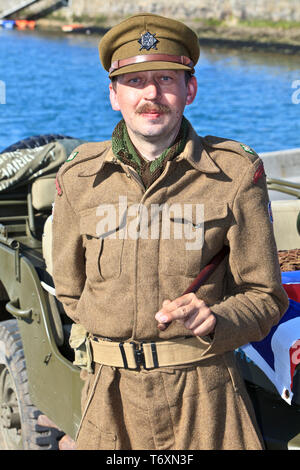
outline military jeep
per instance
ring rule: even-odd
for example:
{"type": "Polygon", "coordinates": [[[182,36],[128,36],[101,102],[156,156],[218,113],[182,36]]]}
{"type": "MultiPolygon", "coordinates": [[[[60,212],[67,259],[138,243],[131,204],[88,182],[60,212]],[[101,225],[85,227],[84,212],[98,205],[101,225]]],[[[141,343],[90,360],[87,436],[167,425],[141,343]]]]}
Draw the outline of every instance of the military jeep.
{"type": "MultiPolygon", "coordinates": [[[[69,154],[81,141],[63,136],[40,136],[16,144],[0,154],[0,165],[6,163],[6,175],[0,172],[0,180],[4,176],[5,185],[0,187],[0,449],[49,450],[61,449],[64,436],[74,440],[81,418],[80,399],[82,385],[79,368],[73,364],[74,354],[69,344],[69,337],[72,322],[66,315],[62,306],[56,298],[52,277],[51,248],[51,215],[55,192],[55,176],[59,167],[69,154]],[[7,164],[6,155],[11,156],[10,165],[15,161],[15,173],[7,164]],[[34,148],[34,158],[26,158],[34,148]],[[38,162],[36,167],[32,167],[32,161],[38,162]]],[[[282,400],[274,386],[261,370],[242,354],[236,354],[248,388],[266,444],[267,449],[300,448],[300,390],[298,394],[298,378],[294,382],[294,399],[291,405],[282,400]]],[[[280,239],[281,249],[299,248],[300,191],[298,200],[296,193],[292,204],[292,226],[291,245],[285,246],[281,228],[286,226],[288,221],[284,211],[273,205],[274,220],[278,221],[277,235],[280,239]]],[[[269,184],[277,185],[281,191],[287,190],[286,182],[274,181],[269,184]]]]}
{"type": "Polygon", "coordinates": [[[59,440],[66,434],[74,437],[81,416],[80,405],[80,397],[82,382],[79,377],[79,368],[73,365],[73,352],[68,343],[71,325],[55,295],[51,274],[51,215],[55,192],[55,177],[59,166],[80,141],[73,139],[66,139],[61,136],[45,136],[18,143],[5,151],[0,155],[11,155],[14,159],[27,156],[29,171],[21,177],[19,183],[0,193],[0,300],[1,304],[0,317],[0,448],[9,449],[57,449],[59,440]],[[33,170],[29,156],[31,150],[42,157],[47,164],[43,166],[38,162],[37,168],[33,170]],[[43,414],[55,423],[55,427],[43,426],[43,414]],[[34,170],[38,176],[32,177],[34,170]]]}

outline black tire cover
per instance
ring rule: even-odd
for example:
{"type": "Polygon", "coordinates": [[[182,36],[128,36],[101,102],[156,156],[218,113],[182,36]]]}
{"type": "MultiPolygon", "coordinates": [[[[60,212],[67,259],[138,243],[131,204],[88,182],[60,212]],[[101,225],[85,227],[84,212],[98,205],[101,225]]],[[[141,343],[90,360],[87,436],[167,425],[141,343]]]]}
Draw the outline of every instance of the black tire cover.
{"type": "Polygon", "coordinates": [[[55,174],[71,153],[75,148],[85,142],[81,139],[71,137],[59,134],[43,134],[29,137],[12,144],[0,153],[0,193],[7,191],[34,181],[37,178],[50,173],[55,174]]]}
{"type": "Polygon", "coordinates": [[[8,152],[11,152],[22,149],[26,149],[26,148],[30,149],[41,146],[45,145],[52,142],[64,139],[73,139],[73,137],[61,135],[59,134],[44,134],[46,135],[42,135],[32,136],[27,138],[19,141],[11,145],[2,151],[1,150],[0,154],[8,152]]]}

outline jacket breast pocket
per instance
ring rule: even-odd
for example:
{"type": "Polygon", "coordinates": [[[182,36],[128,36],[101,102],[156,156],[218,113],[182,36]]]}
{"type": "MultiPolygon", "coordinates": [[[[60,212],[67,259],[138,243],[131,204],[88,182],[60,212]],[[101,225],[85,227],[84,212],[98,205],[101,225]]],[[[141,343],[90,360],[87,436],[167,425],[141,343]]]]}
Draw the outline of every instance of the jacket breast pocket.
{"type": "Polygon", "coordinates": [[[189,277],[196,277],[200,271],[223,246],[227,231],[229,221],[227,204],[217,205],[209,205],[203,204],[201,210],[189,214],[190,211],[183,212],[183,217],[177,217],[171,216],[167,222],[168,230],[164,229],[162,220],[162,225],[160,245],[160,272],[169,275],[181,275],[189,277]]]}
{"type": "Polygon", "coordinates": [[[86,277],[91,281],[99,281],[99,279],[103,281],[117,279],[120,277],[122,270],[122,258],[124,241],[118,228],[112,224],[105,225],[102,218],[100,221],[97,212],[97,207],[86,211],[80,215],[80,231],[83,238],[83,243],[85,248],[86,268],[86,277]]]}

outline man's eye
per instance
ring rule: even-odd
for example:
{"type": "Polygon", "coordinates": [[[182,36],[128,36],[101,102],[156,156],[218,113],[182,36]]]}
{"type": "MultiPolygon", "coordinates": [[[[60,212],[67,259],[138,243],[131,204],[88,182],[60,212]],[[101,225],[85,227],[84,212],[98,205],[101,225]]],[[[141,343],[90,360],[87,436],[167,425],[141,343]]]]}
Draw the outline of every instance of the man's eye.
{"type": "Polygon", "coordinates": [[[130,83],[134,84],[139,83],[140,79],[137,77],[133,77],[135,78],[132,78],[127,82],[130,83]]]}
{"type": "Polygon", "coordinates": [[[168,76],[163,76],[162,75],[161,80],[166,82],[168,81],[171,81],[172,79],[172,77],[168,76]]]}

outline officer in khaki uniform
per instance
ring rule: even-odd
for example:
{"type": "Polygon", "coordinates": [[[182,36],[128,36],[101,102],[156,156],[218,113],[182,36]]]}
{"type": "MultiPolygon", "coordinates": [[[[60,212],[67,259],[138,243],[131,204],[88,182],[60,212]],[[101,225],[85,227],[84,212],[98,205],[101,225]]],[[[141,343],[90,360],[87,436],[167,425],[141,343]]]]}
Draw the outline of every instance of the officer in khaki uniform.
{"type": "Polygon", "coordinates": [[[272,227],[268,213],[268,198],[262,162],[251,148],[238,142],[210,136],[200,138],[183,115],[184,107],[193,102],[198,87],[193,70],[200,54],[197,35],[181,22],[150,14],[140,14],[127,19],[110,30],[100,41],[100,58],[111,79],[110,98],[113,109],[120,110],[124,118],[115,128],[111,141],[85,144],[78,147],[59,171],[53,221],[53,263],[56,292],[68,315],[86,332],[92,364],[86,375],[82,398],[83,415],[77,439],[77,449],[262,449],[263,443],[244,384],[235,366],[234,349],[251,341],[260,341],[279,320],[289,304],[282,287],[272,227]],[[229,252],[210,277],[195,293],[183,294],[202,268],[224,247],[229,247],[229,252]],[[203,207],[204,225],[194,209],[203,207]]]}

